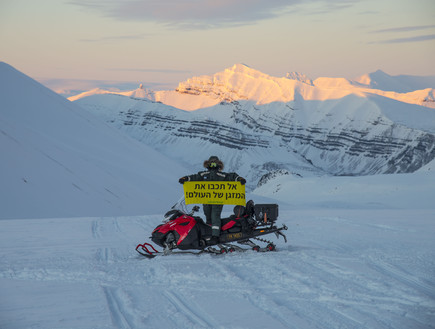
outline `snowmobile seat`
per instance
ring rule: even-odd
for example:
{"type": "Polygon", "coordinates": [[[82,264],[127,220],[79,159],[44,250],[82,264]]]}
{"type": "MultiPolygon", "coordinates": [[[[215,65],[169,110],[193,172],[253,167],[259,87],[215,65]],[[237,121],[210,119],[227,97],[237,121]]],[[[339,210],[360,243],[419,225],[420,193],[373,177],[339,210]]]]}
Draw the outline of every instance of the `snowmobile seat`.
{"type": "Polygon", "coordinates": [[[221,231],[227,231],[231,233],[238,232],[242,231],[241,230],[241,224],[239,220],[235,215],[231,215],[229,218],[225,218],[221,220],[221,231]]]}
{"type": "Polygon", "coordinates": [[[234,233],[244,231],[242,232],[246,232],[249,231],[250,227],[251,227],[248,216],[244,215],[245,216],[238,217],[234,215],[233,215],[228,218],[222,219],[222,222],[221,231],[225,231],[229,233],[234,233]]]}
{"type": "Polygon", "coordinates": [[[223,231],[227,231],[231,233],[240,232],[242,228],[242,221],[243,221],[242,217],[244,217],[245,213],[245,207],[240,205],[236,205],[233,209],[234,214],[229,217],[230,218],[225,218],[221,219],[221,230],[223,231]]]}

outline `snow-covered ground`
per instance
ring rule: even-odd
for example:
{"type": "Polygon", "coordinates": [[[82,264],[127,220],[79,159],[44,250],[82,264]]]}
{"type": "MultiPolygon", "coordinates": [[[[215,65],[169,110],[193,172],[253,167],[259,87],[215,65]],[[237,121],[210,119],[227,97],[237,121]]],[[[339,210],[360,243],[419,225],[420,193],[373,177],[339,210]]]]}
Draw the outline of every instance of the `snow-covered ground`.
{"type": "MultiPolygon", "coordinates": [[[[266,253],[247,252],[222,255],[180,255],[145,259],[134,251],[136,245],[149,240],[150,233],[161,221],[162,215],[145,214],[136,217],[73,218],[0,220],[0,327],[4,329],[17,328],[332,328],[435,328],[435,206],[429,202],[412,207],[406,200],[418,192],[411,182],[433,181],[433,172],[429,170],[423,173],[375,177],[377,182],[369,191],[367,181],[360,177],[325,178],[316,189],[300,189],[301,183],[287,186],[288,203],[280,201],[279,224],[287,224],[288,244],[271,236],[279,251],[266,253]],[[328,193],[340,200],[339,204],[320,202],[328,193]],[[343,186],[351,186],[362,195],[360,203],[348,190],[343,186]],[[303,205],[291,204],[295,194],[306,201],[303,205]],[[386,192],[390,195],[387,201],[381,198],[386,192]],[[392,188],[387,191],[386,186],[394,181],[392,188]]],[[[434,189],[424,188],[420,196],[435,199],[434,189]]],[[[257,202],[271,202],[263,197],[250,195],[257,202]]]]}
{"type": "MultiPolygon", "coordinates": [[[[5,64],[0,62],[0,268],[0,329],[125,328],[326,328],[435,328],[435,161],[431,162],[413,174],[354,177],[298,177],[294,175],[280,175],[267,181],[249,196],[257,203],[277,202],[280,206],[279,224],[288,225],[288,243],[270,236],[278,251],[266,253],[247,252],[221,255],[177,255],[147,259],[137,254],[134,249],[138,243],[148,242],[152,231],[162,221],[164,208],[172,205],[182,189],[176,180],[187,171],[174,161],[110,128],[93,116],[5,64]]],[[[397,110],[395,119],[414,121],[397,110]]],[[[430,120],[424,120],[429,129],[434,129],[430,120]]],[[[370,85],[367,79],[359,83],[370,85]]]]}

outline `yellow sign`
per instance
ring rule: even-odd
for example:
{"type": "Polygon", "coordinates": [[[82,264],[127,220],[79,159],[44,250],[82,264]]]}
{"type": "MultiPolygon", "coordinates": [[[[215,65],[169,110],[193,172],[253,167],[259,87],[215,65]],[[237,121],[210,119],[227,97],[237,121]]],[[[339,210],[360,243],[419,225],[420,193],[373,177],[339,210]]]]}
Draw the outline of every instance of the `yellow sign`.
{"type": "Polygon", "coordinates": [[[245,186],[239,182],[229,181],[190,181],[183,184],[184,189],[185,203],[188,204],[211,204],[222,205],[226,204],[231,205],[246,205],[245,196],[245,186]]]}

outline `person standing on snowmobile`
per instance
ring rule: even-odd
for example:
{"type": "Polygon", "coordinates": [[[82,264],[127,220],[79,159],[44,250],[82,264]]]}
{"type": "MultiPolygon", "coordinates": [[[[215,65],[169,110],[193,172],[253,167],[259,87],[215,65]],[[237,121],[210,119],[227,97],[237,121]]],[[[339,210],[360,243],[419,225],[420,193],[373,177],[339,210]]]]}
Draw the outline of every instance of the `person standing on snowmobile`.
{"type": "MultiPolygon", "coordinates": [[[[185,176],[179,179],[179,183],[182,184],[187,181],[240,181],[243,186],[247,181],[236,173],[227,173],[223,172],[224,164],[217,156],[211,156],[209,159],[204,161],[204,166],[206,170],[187,176],[185,176]]],[[[208,242],[209,245],[219,243],[219,239],[221,224],[221,213],[224,205],[218,205],[204,204],[203,209],[206,219],[207,224],[212,225],[212,236],[208,242]]]]}

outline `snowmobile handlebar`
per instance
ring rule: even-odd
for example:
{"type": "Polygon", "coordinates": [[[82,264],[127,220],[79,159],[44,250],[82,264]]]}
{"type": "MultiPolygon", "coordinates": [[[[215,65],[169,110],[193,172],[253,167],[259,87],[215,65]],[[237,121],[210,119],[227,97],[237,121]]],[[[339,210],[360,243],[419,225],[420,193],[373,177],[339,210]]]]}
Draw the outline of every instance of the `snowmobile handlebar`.
{"type": "Polygon", "coordinates": [[[193,215],[194,213],[199,211],[200,207],[198,206],[194,206],[189,214],[189,215],[193,215]]]}

